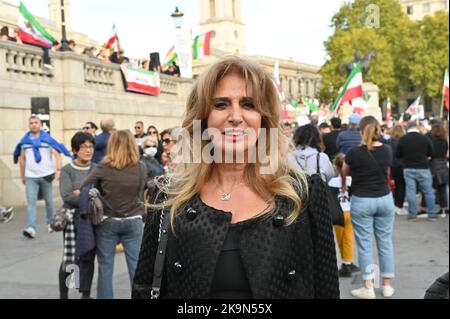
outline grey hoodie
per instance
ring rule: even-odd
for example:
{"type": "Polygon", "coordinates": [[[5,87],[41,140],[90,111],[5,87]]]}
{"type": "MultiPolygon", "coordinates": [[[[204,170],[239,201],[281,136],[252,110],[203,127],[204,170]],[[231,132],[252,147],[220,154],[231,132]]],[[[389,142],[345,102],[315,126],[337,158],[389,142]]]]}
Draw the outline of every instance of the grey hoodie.
{"type": "MultiPolygon", "coordinates": [[[[300,168],[304,171],[309,175],[317,174],[317,154],[319,153],[315,148],[307,147],[299,147],[294,153],[295,159],[300,168]]],[[[323,180],[327,182],[332,178],[336,176],[336,174],[332,164],[329,159],[328,155],[321,152],[319,159],[320,173],[323,180]]]]}

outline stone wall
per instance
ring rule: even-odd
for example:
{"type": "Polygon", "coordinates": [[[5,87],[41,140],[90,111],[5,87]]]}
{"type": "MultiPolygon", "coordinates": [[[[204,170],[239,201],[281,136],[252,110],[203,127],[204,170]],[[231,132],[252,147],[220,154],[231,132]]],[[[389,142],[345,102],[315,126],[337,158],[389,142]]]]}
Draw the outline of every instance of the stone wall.
{"type": "Polygon", "coordinates": [[[157,97],[125,92],[119,66],[107,63],[78,54],[57,52],[50,55],[55,69],[48,71],[42,68],[42,49],[31,46],[2,41],[0,41],[0,204],[20,205],[25,204],[24,187],[20,184],[18,165],[13,164],[12,153],[15,146],[27,130],[28,119],[31,113],[31,97],[48,97],[50,101],[50,110],[51,132],[54,137],[68,146],[75,131],[79,131],[86,121],[93,121],[99,123],[102,118],[111,117],[115,120],[116,127],[122,129],[133,129],[135,122],[141,119],[147,126],[152,124],[161,129],[180,125],[185,108],[185,102],[193,81],[161,75],[161,95],[157,97]]]}

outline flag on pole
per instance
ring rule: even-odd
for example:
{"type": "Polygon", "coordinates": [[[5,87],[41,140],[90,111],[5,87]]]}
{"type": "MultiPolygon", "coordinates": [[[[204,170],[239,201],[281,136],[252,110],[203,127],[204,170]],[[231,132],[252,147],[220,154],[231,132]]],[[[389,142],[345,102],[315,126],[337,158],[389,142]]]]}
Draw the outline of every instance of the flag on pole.
{"type": "Polygon", "coordinates": [[[386,124],[389,128],[391,124],[392,113],[391,102],[389,96],[387,100],[386,111],[386,124]]]}
{"type": "Polygon", "coordinates": [[[176,52],[175,51],[175,46],[173,46],[166,55],[164,61],[164,66],[169,66],[173,64],[173,63],[177,58],[178,57],[176,52]]]}
{"type": "Polygon", "coordinates": [[[338,113],[340,109],[340,106],[346,102],[350,102],[353,105],[352,101],[358,98],[362,98],[364,94],[363,90],[363,86],[362,69],[361,63],[358,62],[351,72],[336,100],[332,106],[331,110],[335,111],[335,113],[338,113]]]}
{"type": "Polygon", "coordinates": [[[193,51],[193,60],[197,60],[205,56],[209,56],[211,53],[211,47],[210,43],[212,31],[199,35],[194,38],[193,51]]]}
{"type": "Polygon", "coordinates": [[[448,112],[449,110],[449,73],[448,69],[446,69],[444,81],[443,96],[444,94],[444,104],[447,109],[448,112]]]}
{"type": "Polygon", "coordinates": [[[24,4],[20,1],[19,9],[18,22],[19,32],[19,36],[23,43],[34,44],[47,48],[51,48],[55,40],[35,18],[26,8],[24,4]]]}
{"type": "Polygon", "coordinates": [[[114,51],[112,52],[117,51],[119,53],[123,53],[118,35],[116,28],[116,27],[115,23],[113,26],[111,35],[107,42],[105,46],[106,49],[111,49],[114,51]]]}
{"type": "Polygon", "coordinates": [[[410,115],[414,115],[419,113],[419,106],[421,98],[421,96],[419,96],[408,108],[406,111],[406,113],[409,113],[410,115]]]}

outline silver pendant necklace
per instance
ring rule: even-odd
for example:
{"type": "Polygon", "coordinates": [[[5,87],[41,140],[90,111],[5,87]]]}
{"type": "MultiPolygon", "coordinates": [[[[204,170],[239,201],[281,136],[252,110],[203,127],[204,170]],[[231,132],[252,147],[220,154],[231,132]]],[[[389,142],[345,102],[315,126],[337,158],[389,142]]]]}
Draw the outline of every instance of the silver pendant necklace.
{"type": "Polygon", "coordinates": [[[232,190],[229,192],[224,191],[219,184],[214,180],[213,180],[214,182],[218,187],[222,193],[219,198],[220,198],[221,201],[227,201],[227,202],[231,200],[231,193],[235,188],[237,186],[245,182],[243,182],[243,181],[237,184],[232,186],[232,190]]]}

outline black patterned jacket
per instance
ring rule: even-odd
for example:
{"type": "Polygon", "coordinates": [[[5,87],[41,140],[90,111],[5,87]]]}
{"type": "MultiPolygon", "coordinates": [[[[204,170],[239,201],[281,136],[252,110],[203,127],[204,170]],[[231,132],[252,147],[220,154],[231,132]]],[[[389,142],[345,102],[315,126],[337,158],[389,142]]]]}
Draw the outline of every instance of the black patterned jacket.
{"type": "MultiPolygon", "coordinates": [[[[242,232],[240,252],[254,299],[282,299],[339,298],[339,286],[335,245],[325,186],[319,176],[314,176],[309,179],[309,198],[296,222],[288,226],[283,225],[289,210],[289,201],[284,198],[277,198],[277,208],[273,217],[263,219],[242,232]]],[[[161,290],[161,298],[178,299],[205,299],[209,298],[217,261],[227,234],[232,214],[206,207],[197,196],[186,207],[183,214],[175,221],[175,235],[169,233],[164,277],[161,290]]],[[[147,219],[138,264],[133,282],[132,298],[149,298],[152,283],[154,263],[158,245],[160,214],[151,211],[147,219]]]]}

